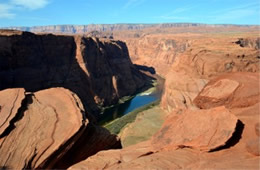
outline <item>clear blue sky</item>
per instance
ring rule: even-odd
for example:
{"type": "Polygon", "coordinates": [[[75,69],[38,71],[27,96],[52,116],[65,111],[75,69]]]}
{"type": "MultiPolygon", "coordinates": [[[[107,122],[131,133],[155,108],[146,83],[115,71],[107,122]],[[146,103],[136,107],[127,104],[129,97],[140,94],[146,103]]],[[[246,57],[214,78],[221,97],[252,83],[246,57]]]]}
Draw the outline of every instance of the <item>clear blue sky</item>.
{"type": "Polygon", "coordinates": [[[87,24],[133,23],[158,23],[181,22],[206,23],[209,24],[251,24],[260,25],[260,0],[0,0],[0,27],[9,26],[28,26],[49,25],[72,24],[80,25],[87,24]]]}

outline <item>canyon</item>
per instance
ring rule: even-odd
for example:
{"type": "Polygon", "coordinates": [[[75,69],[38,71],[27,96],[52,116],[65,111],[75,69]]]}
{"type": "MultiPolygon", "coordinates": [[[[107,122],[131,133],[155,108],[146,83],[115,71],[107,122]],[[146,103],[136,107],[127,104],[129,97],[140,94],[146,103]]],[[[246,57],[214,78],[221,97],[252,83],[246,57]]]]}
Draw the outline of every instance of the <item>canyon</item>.
{"type": "Polygon", "coordinates": [[[126,45],[122,41],[105,40],[80,36],[57,36],[49,34],[41,35],[37,35],[27,32],[16,31],[14,32],[5,30],[0,32],[0,41],[1,45],[0,50],[1,59],[0,68],[0,89],[21,87],[31,92],[52,87],[63,87],[69,89],[78,95],[89,112],[96,117],[98,117],[99,110],[97,106],[106,106],[117,103],[120,98],[127,95],[131,95],[144,86],[148,77],[141,73],[133,65],[129,57],[126,45]]]}
{"type": "Polygon", "coordinates": [[[81,31],[56,31],[45,29],[58,34],[35,33],[4,30],[0,30],[0,167],[9,169],[40,168],[99,169],[215,169],[259,169],[260,153],[260,122],[259,117],[260,91],[259,87],[260,79],[259,50],[260,42],[258,26],[250,26],[187,24],[126,25],[100,25],[90,26],[88,31],[101,31],[97,34],[78,35],[81,31]],[[155,73],[165,79],[164,90],[159,104],[139,113],[134,121],[123,127],[117,135],[111,133],[106,129],[97,125],[101,108],[113,105],[124,97],[133,95],[152,86],[153,77],[150,73],[155,73]]]}

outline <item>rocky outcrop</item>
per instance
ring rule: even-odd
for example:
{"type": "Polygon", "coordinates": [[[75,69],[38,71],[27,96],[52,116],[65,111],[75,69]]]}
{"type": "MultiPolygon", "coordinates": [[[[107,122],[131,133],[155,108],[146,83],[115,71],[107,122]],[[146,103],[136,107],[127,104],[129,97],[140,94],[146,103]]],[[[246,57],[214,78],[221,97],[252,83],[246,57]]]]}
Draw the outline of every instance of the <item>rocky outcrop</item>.
{"type": "Polygon", "coordinates": [[[167,150],[173,150],[176,148],[189,148],[198,149],[202,151],[210,151],[225,145],[228,140],[232,137],[232,135],[235,131],[238,119],[233,115],[224,107],[217,107],[217,108],[206,110],[197,110],[193,111],[187,110],[177,114],[182,114],[177,118],[172,116],[166,120],[164,124],[162,129],[154,136],[152,141],[156,148],[167,150]]]}
{"type": "MultiPolygon", "coordinates": [[[[168,69],[167,73],[165,76],[165,92],[162,98],[161,106],[164,109],[171,112],[173,109],[180,108],[192,108],[196,107],[193,101],[198,94],[209,80],[217,76],[225,73],[234,72],[258,72],[260,71],[258,55],[260,51],[253,48],[243,48],[233,43],[238,38],[214,37],[200,37],[200,38],[193,36],[191,45],[185,52],[177,56],[174,63],[168,69]]],[[[219,88],[219,91],[221,91],[223,86],[230,86],[230,90],[236,90],[236,83],[234,84],[231,82],[226,82],[224,79],[219,88]]]]}
{"type": "Polygon", "coordinates": [[[239,40],[234,43],[238,44],[242,47],[247,47],[251,48],[260,49],[260,38],[239,38],[239,40]]]}
{"type": "MultiPolygon", "coordinates": [[[[226,107],[224,102],[217,107],[213,106],[206,109],[196,109],[198,110],[184,109],[176,110],[170,113],[161,129],[148,141],[119,150],[104,151],[100,152],[84,161],[70,167],[69,169],[127,169],[130,167],[134,169],[227,169],[259,169],[259,122],[259,100],[258,103],[250,102],[242,107],[235,104],[232,108],[226,107]]],[[[220,77],[209,82],[201,92],[196,100],[199,100],[201,94],[210,94],[212,100],[203,100],[205,103],[213,101],[220,96],[224,96],[228,98],[232,96],[239,96],[241,91],[231,89],[232,93],[230,93],[222,86],[215,86],[216,81],[224,83],[229,90],[229,82],[236,84],[244,90],[248,92],[254,89],[249,96],[259,95],[259,90],[258,86],[259,80],[259,74],[255,73],[249,73],[241,74],[240,79],[237,73],[231,73],[220,77]],[[250,78],[251,87],[242,83],[250,78]],[[216,93],[220,87],[223,87],[223,94],[216,93]]],[[[225,97],[220,100],[225,100],[225,97]]]]}
{"type": "MultiPolygon", "coordinates": [[[[131,55],[135,63],[142,64],[154,67],[157,72],[165,77],[165,91],[162,100],[161,105],[163,109],[169,112],[162,127],[150,140],[118,150],[103,151],[71,167],[70,169],[129,169],[130,166],[133,169],[217,169],[259,169],[259,88],[259,65],[258,57],[259,51],[253,48],[243,48],[233,43],[237,40],[237,36],[232,38],[219,36],[190,35],[189,39],[190,43],[189,47],[175,56],[173,63],[165,65],[161,57],[156,64],[150,57],[151,51],[143,51],[143,57],[131,55]]],[[[134,54],[142,47],[134,44],[144,37],[136,40],[127,40],[127,44],[134,42],[129,46],[130,53],[134,54]]],[[[126,143],[131,141],[132,132],[126,128],[122,136],[126,143]]],[[[155,37],[159,35],[144,35],[147,37],[155,37]]],[[[147,130],[138,130],[143,134],[147,130]]],[[[150,46],[157,43],[149,42],[150,46]]],[[[175,35],[179,38],[184,35],[175,35]]],[[[136,119],[135,125],[140,120],[136,119]]],[[[143,125],[133,128],[137,129],[143,125]]],[[[136,139],[134,135],[132,139],[136,139]]]]}
{"type": "Polygon", "coordinates": [[[193,102],[194,99],[207,83],[208,81],[207,79],[197,78],[184,73],[174,72],[169,72],[166,77],[164,93],[162,97],[161,106],[165,111],[172,112],[174,109],[179,108],[196,108],[196,106],[193,102]]]}
{"type": "Polygon", "coordinates": [[[260,73],[248,73],[242,72],[244,73],[237,73],[229,74],[225,74],[210,81],[199,94],[194,100],[194,103],[201,108],[206,109],[223,105],[228,108],[245,107],[256,104],[256,103],[260,102],[259,95],[260,97],[260,92],[258,87],[260,80],[260,73]]]}
{"type": "Polygon", "coordinates": [[[48,34],[37,35],[29,32],[9,31],[2,30],[0,33],[0,89],[22,87],[29,91],[35,91],[52,87],[66,87],[79,96],[88,112],[93,113],[97,118],[99,113],[97,105],[102,106],[106,106],[117,103],[120,98],[127,95],[132,95],[139,89],[145,85],[146,76],[137,70],[135,66],[131,63],[125,43],[118,41],[80,36],[59,36],[48,34]]]}
{"type": "Polygon", "coordinates": [[[28,93],[24,94],[24,89],[8,89],[0,92],[1,97],[2,95],[8,96],[4,100],[0,100],[1,109],[0,114],[1,120],[7,120],[1,124],[1,131],[5,130],[0,137],[0,162],[1,168],[13,169],[48,168],[65,168],[90,156],[101,150],[120,147],[120,143],[116,137],[110,134],[107,130],[97,127],[90,122],[89,121],[81,102],[77,95],[63,88],[53,88],[32,93],[28,93]],[[73,159],[66,159],[68,152],[73,159]],[[78,143],[81,144],[80,149],[78,143]],[[82,148],[84,148],[84,152],[82,152],[82,148]],[[11,117],[8,119],[5,117],[11,117]],[[6,95],[8,93],[11,95],[6,95]]]}
{"type": "Polygon", "coordinates": [[[126,42],[129,49],[129,53],[133,62],[136,64],[150,66],[154,67],[156,71],[156,73],[164,77],[167,73],[174,62],[176,57],[180,54],[184,52],[190,46],[190,42],[188,38],[179,39],[175,37],[172,35],[164,35],[157,34],[153,35],[145,35],[139,38],[125,39],[126,42]]]}
{"type": "Polygon", "coordinates": [[[228,74],[222,75],[210,81],[194,100],[198,107],[203,108],[211,108],[223,105],[231,111],[235,115],[240,119],[245,126],[241,139],[244,144],[246,147],[246,151],[254,155],[259,155],[259,135],[258,131],[259,121],[259,114],[260,98],[259,100],[260,91],[259,87],[260,75],[259,73],[234,73],[232,74],[228,74]],[[233,85],[231,88],[231,84],[233,85]]]}

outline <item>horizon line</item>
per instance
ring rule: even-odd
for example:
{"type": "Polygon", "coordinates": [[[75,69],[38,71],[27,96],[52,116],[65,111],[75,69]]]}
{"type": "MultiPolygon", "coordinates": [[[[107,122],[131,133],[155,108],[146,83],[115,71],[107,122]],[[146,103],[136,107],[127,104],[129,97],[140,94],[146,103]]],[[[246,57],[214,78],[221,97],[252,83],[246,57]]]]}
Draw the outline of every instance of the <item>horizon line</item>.
{"type": "Polygon", "coordinates": [[[98,25],[155,25],[172,24],[190,24],[207,25],[217,25],[222,26],[220,25],[227,26],[260,26],[260,24],[234,24],[230,23],[230,24],[225,23],[221,24],[220,23],[214,24],[194,22],[159,22],[157,23],[108,23],[102,23],[80,24],[61,24],[43,25],[25,26],[6,26],[4,27],[0,26],[0,28],[4,28],[19,27],[25,27],[29,28],[36,27],[56,26],[81,26],[98,25]]]}

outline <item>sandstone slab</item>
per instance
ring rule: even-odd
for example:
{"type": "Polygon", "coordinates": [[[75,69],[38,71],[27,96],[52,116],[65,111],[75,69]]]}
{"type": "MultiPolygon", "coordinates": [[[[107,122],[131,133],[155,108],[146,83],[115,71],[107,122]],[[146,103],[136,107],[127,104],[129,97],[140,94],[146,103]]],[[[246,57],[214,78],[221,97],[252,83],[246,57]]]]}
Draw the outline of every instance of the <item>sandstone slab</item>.
{"type": "Polygon", "coordinates": [[[0,137],[6,131],[9,126],[9,129],[11,125],[11,121],[15,119],[15,118],[18,114],[18,110],[21,106],[22,104],[22,100],[24,100],[25,96],[25,90],[21,88],[17,89],[8,89],[0,91],[0,118],[1,116],[0,123],[0,137]]]}
{"type": "Polygon", "coordinates": [[[7,136],[0,138],[0,164],[1,166],[13,169],[36,168],[46,167],[50,166],[61,157],[64,152],[56,152],[62,148],[67,151],[71,146],[65,144],[74,137],[87,122],[84,117],[84,114],[78,104],[79,100],[74,97],[69,90],[67,90],[60,88],[55,89],[51,89],[40,91],[32,95],[27,96],[27,103],[24,107],[28,107],[21,113],[21,119],[15,123],[15,127],[7,136]],[[56,159],[49,159],[55,155],[56,159]]]}
{"type": "Polygon", "coordinates": [[[238,119],[233,115],[224,107],[219,107],[214,109],[204,110],[198,110],[194,111],[188,110],[183,111],[180,116],[173,116],[167,119],[164,124],[162,129],[153,137],[152,141],[156,148],[168,149],[172,149],[180,147],[185,147],[198,149],[202,151],[209,151],[225,145],[227,141],[231,138],[236,128],[237,123],[238,119]]]}
{"type": "Polygon", "coordinates": [[[224,105],[229,108],[242,107],[247,107],[255,104],[260,101],[259,97],[260,93],[259,85],[260,77],[260,73],[228,73],[211,80],[199,94],[194,100],[194,103],[199,107],[204,109],[224,105]]]}

